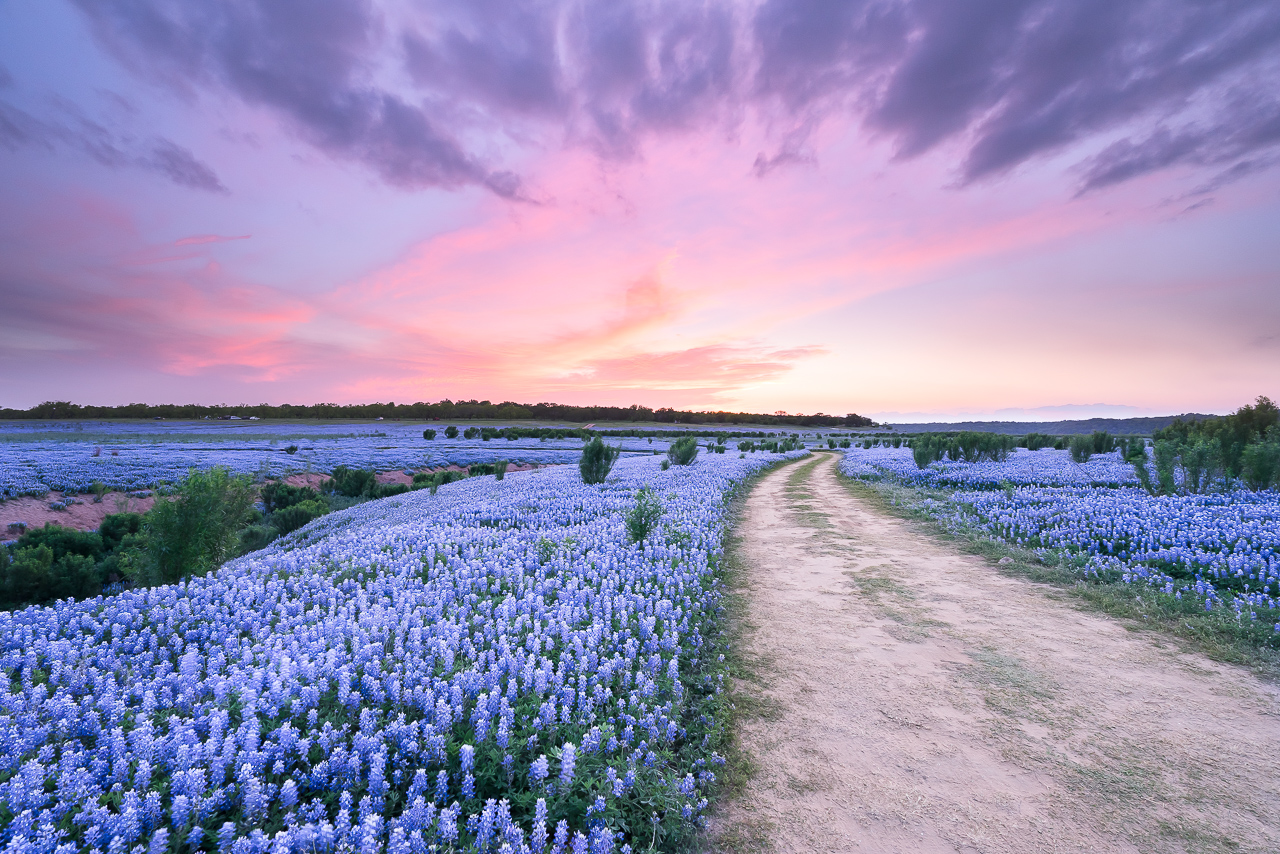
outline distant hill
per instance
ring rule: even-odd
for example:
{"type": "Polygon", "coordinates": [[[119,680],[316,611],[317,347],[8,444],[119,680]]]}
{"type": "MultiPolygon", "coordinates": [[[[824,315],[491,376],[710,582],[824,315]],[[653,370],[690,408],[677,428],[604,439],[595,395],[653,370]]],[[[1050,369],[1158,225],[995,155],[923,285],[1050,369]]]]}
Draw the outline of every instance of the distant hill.
{"type": "Polygon", "coordinates": [[[906,433],[972,431],[1017,435],[1022,435],[1035,432],[1050,435],[1075,435],[1103,431],[1116,435],[1148,435],[1167,426],[1177,418],[1187,421],[1216,419],[1223,416],[1189,413],[1176,416],[1137,417],[1133,418],[1101,418],[1047,422],[991,421],[941,422],[891,425],[895,431],[906,433]]]}

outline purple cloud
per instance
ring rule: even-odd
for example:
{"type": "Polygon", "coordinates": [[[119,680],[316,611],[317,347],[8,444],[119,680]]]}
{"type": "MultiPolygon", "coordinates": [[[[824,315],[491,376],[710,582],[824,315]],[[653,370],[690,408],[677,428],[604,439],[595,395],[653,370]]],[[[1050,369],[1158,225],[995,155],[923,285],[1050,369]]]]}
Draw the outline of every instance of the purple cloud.
{"type": "Polygon", "coordinates": [[[1080,165],[1083,192],[1177,164],[1212,168],[1218,176],[1236,175],[1235,164],[1270,162],[1280,110],[1280,8],[1268,0],[1197,1],[991,0],[961,4],[940,0],[767,0],[751,12],[726,2],[440,2],[419,17],[383,16],[366,0],[253,0],[232,4],[203,0],[172,4],[151,0],[76,0],[101,37],[127,64],[188,90],[213,85],[280,113],[305,139],[330,154],[363,163],[389,183],[408,188],[482,185],[503,196],[521,197],[521,181],[472,140],[496,129],[518,144],[587,144],[606,157],[632,157],[649,135],[736,123],[748,109],[765,115],[779,136],[778,151],[756,157],[755,173],[810,159],[804,139],[825,121],[851,118],[894,141],[899,159],[916,157],[946,144],[960,149],[956,170],[960,184],[989,179],[1095,138],[1111,146],[1080,165]]]}

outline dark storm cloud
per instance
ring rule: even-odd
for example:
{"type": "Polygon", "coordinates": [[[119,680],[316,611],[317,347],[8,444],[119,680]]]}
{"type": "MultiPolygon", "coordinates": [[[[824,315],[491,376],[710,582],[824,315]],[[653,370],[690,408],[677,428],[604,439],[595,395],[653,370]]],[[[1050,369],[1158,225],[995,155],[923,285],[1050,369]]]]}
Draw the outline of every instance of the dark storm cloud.
{"type": "Polygon", "coordinates": [[[448,2],[418,8],[419,18],[384,18],[363,0],[194,0],[169,4],[154,0],[77,0],[100,34],[130,65],[190,89],[216,82],[248,101],[276,109],[320,149],[365,163],[390,183],[408,187],[485,185],[502,195],[520,195],[519,177],[498,170],[467,140],[496,127],[517,142],[588,144],[606,157],[633,157],[650,135],[710,125],[731,128],[752,109],[773,129],[778,148],[755,158],[755,174],[810,159],[808,135],[826,121],[851,118],[892,141],[901,160],[940,148],[955,152],[960,184],[997,176],[1095,138],[1100,151],[1079,166],[1083,192],[1177,164],[1210,169],[1221,181],[1270,159],[1276,147],[1280,89],[1280,6],[1271,0],[971,0],[768,0],[751,11],[727,2],[548,2],[448,2]],[[401,89],[380,82],[386,69],[408,73],[401,89]]]}

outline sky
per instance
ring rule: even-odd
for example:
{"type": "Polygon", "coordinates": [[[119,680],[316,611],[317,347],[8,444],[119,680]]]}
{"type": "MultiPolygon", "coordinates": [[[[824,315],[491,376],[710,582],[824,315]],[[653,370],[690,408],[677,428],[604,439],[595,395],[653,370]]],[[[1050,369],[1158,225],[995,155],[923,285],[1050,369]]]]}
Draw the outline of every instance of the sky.
{"type": "Polygon", "coordinates": [[[1264,393],[1280,400],[1280,6],[1272,0],[894,0],[370,2],[351,0],[0,0],[0,407],[38,404],[403,402],[472,399],[865,415],[892,421],[998,417],[1016,420],[1230,411],[1264,393]]]}

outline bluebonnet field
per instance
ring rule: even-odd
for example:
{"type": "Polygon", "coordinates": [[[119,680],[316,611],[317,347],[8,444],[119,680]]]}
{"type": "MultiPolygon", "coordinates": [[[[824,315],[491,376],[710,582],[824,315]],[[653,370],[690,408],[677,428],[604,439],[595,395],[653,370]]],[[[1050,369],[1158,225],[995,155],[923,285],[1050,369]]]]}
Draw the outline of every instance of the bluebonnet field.
{"type": "MultiPolygon", "coordinates": [[[[908,485],[945,490],[945,499],[925,501],[924,508],[950,524],[974,526],[999,540],[1039,552],[1043,558],[1064,554],[1085,576],[1145,585],[1209,611],[1224,611],[1243,621],[1266,621],[1280,633],[1280,497],[1276,491],[1251,492],[1243,489],[1211,494],[1153,496],[1138,487],[1133,468],[1116,453],[1100,454],[1081,464],[1073,462],[1067,451],[1017,449],[1005,462],[968,463],[944,461],[919,470],[908,448],[875,447],[850,449],[840,467],[846,475],[871,480],[887,479],[908,485]]],[[[1272,636],[1271,645],[1280,645],[1280,634],[1272,636]]]]}
{"type": "MultiPolygon", "coordinates": [[[[205,470],[221,465],[234,474],[280,477],[304,471],[328,472],[339,465],[379,471],[491,463],[500,458],[516,463],[559,464],[576,463],[583,443],[578,439],[447,439],[441,436],[429,441],[422,437],[423,424],[363,425],[354,431],[351,424],[317,425],[263,425],[241,422],[232,426],[225,422],[139,423],[76,422],[75,429],[54,423],[6,422],[0,431],[0,499],[25,495],[44,496],[49,490],[88,492],[96,480],[112,490],[138,490],[183,480],[190,468],[205,470]]],[[[612,444],[622,444],[626,456],[665,451],[668,443],[660,439],[613,439],[612,444]]]]}
{"type": "Polygon", "coordinates": [[[0,719],[0,839],[10,851],[424,852],[430,850],[596,852],[667,847],[698,824],[718,764],[715,713],[723,667],[715,631],[719,599],[717,572],[726,493],[746,476],[782,454],[702,455],[695,464],[661,471],[656,456],[621,460],[605,485],[585,487],[571,467],[462,482],[368,503],[326,517],[207,576],[168,586],[0,614],[0,663],[6,674],[0,719]],[[623,518],[643,485],[652,486],[665,506],[660,528],[641,545],[627,544],[623,518]]]}

